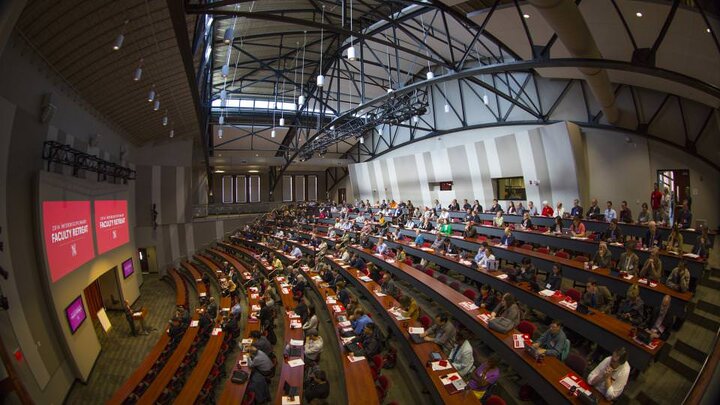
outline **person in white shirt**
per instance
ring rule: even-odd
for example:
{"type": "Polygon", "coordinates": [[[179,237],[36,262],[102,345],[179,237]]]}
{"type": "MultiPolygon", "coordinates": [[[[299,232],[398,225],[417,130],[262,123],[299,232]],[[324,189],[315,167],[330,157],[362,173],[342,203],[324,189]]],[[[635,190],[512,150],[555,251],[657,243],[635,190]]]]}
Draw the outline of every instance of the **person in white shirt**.
{"type": "Polygon", "coordinates": [[[443,208],[439,216],[440,219],[449,219],[449,212],[447,209],[443,208]]]}
{"type": "Polygon", "coordinates": [[[562,202],[558,202],[556,206],[555,215],[556,216],[560,216],[561,218],[565,218],[565,210],[563,206],[562,202]]]}
{"type": "Polygon", "coordinates": [[[492,253],[491,248],[487,247],[484,252],[483,256],[482,257],[478,262],[478,267],[481,268],[486,268],[487,266],[488,261],[494,261],[495,257],[492,253]]]}
{"type": "Polygon", "coordinates": [[[461,377],[465,378],[472,370],[474,361],[473,354],[473,350],[469,340],[470,334],[467,329],[463,328],[458,331],[458,338],[455,345],[451,351],[448,358],[461,377]]]}
{"type": "Polygon", "coordinates": [[[291,252],[290,254],[297,259],[299,259],[303,256],[302,252],[299,247],[295,246],[291,252]]]}
{"type": "Polygon", "coordinates": [[[538,214],[537,209],[532,201],[529,201],[528,204],[527,210],[531,216],[535,216],[538,214]]]}
{"type": "Polygon", "coordinates": [[[413,229],[415,226],[415,222],[411,219],[413,218],[409,218],[405,224],[404,227],[407,229],[413,229]]]}
{"type": "Polygon", "coordinates": [[[276,232],[275,236],[278,237],[282,238],[284,235],[284,233],[282,229],[280,229],[276,232]]]}
{"type": "Polygon", "coordinates": [[[479,264],[483,257],[484,257],[484,253],[485,249],[486,249],[484,245],[481,245],[478,249],[478,253],[476,254],[474,258],[474,262],[479,264]]]}
{"type": "Polygon", "coordinates": [[[388,246],[387,245],[384,241],[384,239],[383,237],[379,237],[375,249],[377,253],[382,255],[383,253],[384,255],[387,250],[388,246]]]}
{"type": "Polygon", "coordinates": [[[617,219],[617,215],[616,211],[612,208],[612,203],[611,201],[607,201],[607,207],[605,211],[604,212],[604,218],[606,222],[610,222],[614,219],[617,219]]]}
{"type": "Polygon", "coordinates": [[[323,341],[322,337],[318,335],[317,329],[313,328],[306,331],[305,333],[306,339],[304,347],[305,359],[315,362],[317,361],[322,351],[323,347],[323,341]]]}
{"type": "Polygon", "coordinates": [[[627,361],[627,353],[625,347],[620,347],[614,351],[612,355],[604,359],[588,376],[588,383],[596,388],[607,400],[612,401],[619,397],[627,383],[630,372],[630,367],[627,361]]]}

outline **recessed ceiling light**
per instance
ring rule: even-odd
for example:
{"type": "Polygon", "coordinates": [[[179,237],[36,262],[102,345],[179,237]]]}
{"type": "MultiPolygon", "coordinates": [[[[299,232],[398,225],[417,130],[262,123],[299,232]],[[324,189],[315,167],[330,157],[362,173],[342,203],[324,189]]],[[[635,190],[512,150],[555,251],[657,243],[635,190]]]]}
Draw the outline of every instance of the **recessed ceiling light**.
{"type": "Polygon", "coordinates": [[[225,171],[223,170],[215,170],[215,173],[225,173],[225,171]]]}
{"type": "Polygon", "coordinates": [[[530,17],[530,15],[528,14],[523,14],[523,16],[525,19],[529,19],[530,17]]]}
{"type": "Polygon", "coordinates": [[[709,33],[711,33],[711,29],[710,28],[706,28],[706,32],[709,33]]]}
{"type": "Polygon", "coordinates": [[[248,170],[248,173],[259,173],[259,170],[254,169],[252,170],[248,170]]]}
{"type": "Polygon", "coordinates": [[[635,16],[636,14],[636,18],[637,17],[639,18],[643,16],[644,15],[640,12],[636,12],[635,16]]]}

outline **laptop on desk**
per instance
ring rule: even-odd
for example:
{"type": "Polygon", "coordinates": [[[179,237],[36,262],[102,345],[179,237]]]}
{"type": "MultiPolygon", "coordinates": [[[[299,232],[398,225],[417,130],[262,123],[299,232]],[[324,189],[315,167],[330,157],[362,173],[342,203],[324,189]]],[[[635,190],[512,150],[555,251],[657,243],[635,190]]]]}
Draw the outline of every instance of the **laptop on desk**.
{"type": "Polygon", "coordinates": [[[288,352],[288,356],[291,357],[297,357],[301,356],[302,352],[302,348],[300,346],[296,346],[290,345],[288,352]]]}
{"type": "Polygon", "coordinates": [[[284,389],[285,396],[292,397],[290,398],[297,396],[298,392],[298,387],[294,386],[292,386],[286,381],[285,380],[283,387],[283,391],[284,389]]]}
{"type": "Polygon", "coordinates": [[[424,337],[419,334],[409,334],[410,340],[414,343],[418,344],[425,343],[424,337]]]}
{"type": "Polygon", "coordinates": [[[577,311],[582,314],[586,314],[586,315],[590,313],[590,310],[588,306],[580,302],[578,302],[577,305],[577,311]]]}
{"type": "Polygon", "coordinates": [[[488,260],[486,264],[488,272],[489,271],[494,271],[498,270],[499,266],[499,261],[497,260],[488,260]]]}

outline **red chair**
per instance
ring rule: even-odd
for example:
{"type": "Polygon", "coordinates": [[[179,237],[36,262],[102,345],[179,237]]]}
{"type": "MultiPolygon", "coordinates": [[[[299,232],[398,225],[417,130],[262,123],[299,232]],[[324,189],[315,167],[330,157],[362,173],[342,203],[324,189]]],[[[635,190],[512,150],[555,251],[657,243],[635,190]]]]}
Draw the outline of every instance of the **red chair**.
{"type": "Polygon", "coordinates": [[[434,277],[434,270],[430,269],[431,268],[428,268],[424,269],[425,274],[431,277],[434,277]]]}
{"type": "Polygon", "coordinates": [[[412,259],[408,258],[406,258],[404,262],[407,265],[412,266],[413,262],[412,263],[412,259]]]}
{"type": "Polygon", "coordinates": [[[588,239],[591,241],[595,241],[597,239],[597,235],[595,233],[591,233],[587,235],[588,239]]]}
{"type": "Polygon", "coordinates": [[[450,287],[455,290],[458,291],[460,291],[460,287],[461,287],[459,282],[455,281],[454,281],[450,283],[450,287]]]}
{"type": "Polygon", "coordinates": [[[255,392],[251,391],[246,391],[246,393],[242,401],[242,405],[254,405],[255,403],[255,392]]]}
{"type": "Polygon", "coordinates": [[[372,359],[371,368],[377,370],[378,374],[379,374],[383,366],[383,360],[382,356],[378,354],[378,355],[373,356],[372,359]]]}
{"type": "Polygon", "coordinates": [[[555,254],[556,257],[564,258],[565,259],[569,259],[570,257],[570,256],[567,252],[563,251],[557,251],[555,254]]]}
{"type": "Polygon", "coordinates": [[[378,395],[378,398],[382,404],[383,400],[384,401],[390,388],[391,382],[387,376],[380,376],[376,383],[376,387],[378,395]]]}
{"type": "Polygon", "coordinates": [[[535,250],[539,253],[545,254],[549,254],[550,252],[550,250],[548,248],[544,247],[540,247],[535,250]]]}
{"type": "Polygon", "coordinates": [[[477,297],[477,293],[474,290],[470,289],[466,289],[463,293],[463,295],[469,299],[474,302],[477,297]]]}
{"type": "Polygon", "coordinates": [[[476,237],[478,238],[477,239],[481,242],[483,242],[487,240],[487,237],[480,235],[476,237]]]}
{"type": "Polygon", "coordinates": [[[543,233],[547,231],[549,229],[546,227],[542,226],[538,226],[537,229],[537,231],[543,233]]]}
{"type": "Polygon", "coordinates": [[[589,261],[589,258],[585,256],[581,255],[577,256],[576,255],[573,259],[574,261],[578,261],[579,262],[584,263],[589,261]]]}
{"type": "Polygon", "coordinates": [[[486,405],[506,405],[506,402],[500,397],[496,395],[492,395],[483,403],[486,405]]]}
{"type": "Polygon", "coordinates": [[[520,248],[523,249],[529,250],[533,250],[533,245],[525,243],[526,244],[521,245],[520,248]]]}
{"type": "Polygon", "coordinates": [[[523,320],[518,324],[517,328],[522,334],[526,334],[527,335],[532,339],[533,335],[537,328],[532,322],[524,320],[523,320]]]}
{"type": "Polygon", "coordinates": [[[565,361],[566,365],[569,367],[579,375],[581,376],[585,375],[585,371],[587,367],[587,360],[583,357],[576,353],[570,353],[565,361]]]}
{"type": "Polygon", "coordinates": [[[580,301],[581,297],[581,293],[577,290],[573,288],[569,288],[565,293],[565,295],[569,296],[571,298],[575,301],[580,301]]]}
{"type": "Polygon", "coordinates": [[[422,327],[426,329],[430,327],[432,323],[432,321],[430,317],[426,315],[422,315],[419,319],[420,324],[421,322],[422,327]]]}
{"type": "Polygon", "coordinates": [[[448,279],[446,275],[442,274],[437,277],[437,280],[443,283],[446,283],[448,279]]]}

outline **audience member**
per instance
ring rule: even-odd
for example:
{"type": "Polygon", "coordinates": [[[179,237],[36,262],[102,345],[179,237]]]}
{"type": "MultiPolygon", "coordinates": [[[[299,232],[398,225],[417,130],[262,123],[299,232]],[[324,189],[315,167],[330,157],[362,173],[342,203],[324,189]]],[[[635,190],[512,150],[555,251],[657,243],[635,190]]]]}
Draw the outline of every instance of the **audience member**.
{"type": "Polygon", "coordinates": [[[613,352],[612,355],[607,357],[599,363],[597,367],[591,371],[588,377],[588,383],[593,386],[609,401],[613,401],[621,395],[628,380],[630,372],[630,367],[627,361],[627,353],[624,347],[620,347],[613,352]]]}
{"type": "Polygon", "coordinates": [[[537,342],[533,343],[533,344],[539,351],[542,354],[559,358],[563,361],[569,350],[569,345],[570,343],[562,329],[562,325],[560,321],[556,320],[553,320],[550,325],[549,329],[544,332],[540,337],[537,342]]]}
{"type": "Polygon", "coordinates": [[[667,286],[672,289],[680,292],[684,292],[688,291],[691,276],[686,264],[685,260],[681,259],[678,263],[677,267],[675,267],[667,278],[666,283],[667,286]]]}
{"type": "Polygon", "coordinates": [[[452,349],[455,344],[456,332],[456,328],[449,319],[448,315],[444,313],[435,316],[435,323],[427,330],[422,335],[426,341],[433,342],[441,346],[443,350],[447,353],[452,349]]]}

